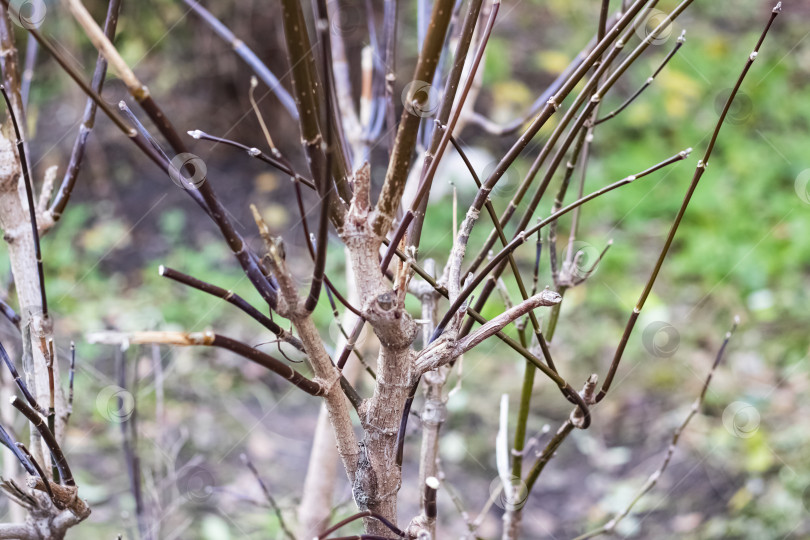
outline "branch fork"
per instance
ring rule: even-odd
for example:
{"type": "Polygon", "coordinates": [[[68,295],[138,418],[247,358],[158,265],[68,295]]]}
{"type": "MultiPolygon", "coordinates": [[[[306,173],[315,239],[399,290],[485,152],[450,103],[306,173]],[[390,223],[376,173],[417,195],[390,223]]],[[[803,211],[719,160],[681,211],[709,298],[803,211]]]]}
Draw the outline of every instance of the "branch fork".
{"type": "Polygon", "coordinates": [[[455,358],[475,347],[527,313],[539,307],[549,307],[560,303],[562,298],[559,294],[547,288],[542,291],[501,314],[483,325],[476,331],[462,339],[439,339],[418,355],[416,362],[417,373],[423,373],[433,370],[448,363],[455,358]]]}

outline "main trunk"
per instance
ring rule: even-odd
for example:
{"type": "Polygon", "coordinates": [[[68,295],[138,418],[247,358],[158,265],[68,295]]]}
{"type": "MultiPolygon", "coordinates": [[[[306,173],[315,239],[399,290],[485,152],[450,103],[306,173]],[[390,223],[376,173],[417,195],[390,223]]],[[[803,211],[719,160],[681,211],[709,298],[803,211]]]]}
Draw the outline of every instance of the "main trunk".
{"type": "MultiPolygon", "coordinates": [[[[377,383],[363,422],[365,433],[362,450],[366,453],[361,458],[353,491],[358,507],[362,510],[367,509],[381,515],[393,523],[397,523],[397,494],[401,485],[401,467],[396,464],[397,440],[402,412],[411,388],[411,378],[412,352],[410,348],[394,351],[383,347],[378,363],[377,383]]],[[[369,518],[366,522],[367,533],[389,537],[392,532],[377,520],[369,518]]]]}

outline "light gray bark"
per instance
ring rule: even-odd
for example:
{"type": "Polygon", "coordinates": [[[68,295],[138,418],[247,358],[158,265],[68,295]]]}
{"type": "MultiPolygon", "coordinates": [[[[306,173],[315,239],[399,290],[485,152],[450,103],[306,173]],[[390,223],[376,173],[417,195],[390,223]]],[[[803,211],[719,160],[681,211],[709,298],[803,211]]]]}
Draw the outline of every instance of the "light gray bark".
{"type": "MultiPolygon", "coordinates": [[[[338,454],[336,448],[335,436],[329,421],[329,416],[326,406],[322,404],[320,409],[312,445],[312,449],[303,488],[301,501],[298,508],[298,518],[299,524],[298,537],[302,540],[310,540],[327,527],[333,504],[333,496],[337,479],[338,454]]],[[[342,371],[349,384],[354,384],[361,370],[360,362],[350,359],[342,371]]],[[[348,289],[347,300],[357,305],[359,299],[350,272],[347,272],[348,289]]],[[[353,327],[358,317],[347,310],[342,318],[341,325],[348,329],[353,327]]],[[[341,351],[347,339],[341,334],[335,345],[335,351],[341,351]]],[[[358,342],[357,346],[363,345],[358,342]]]]}

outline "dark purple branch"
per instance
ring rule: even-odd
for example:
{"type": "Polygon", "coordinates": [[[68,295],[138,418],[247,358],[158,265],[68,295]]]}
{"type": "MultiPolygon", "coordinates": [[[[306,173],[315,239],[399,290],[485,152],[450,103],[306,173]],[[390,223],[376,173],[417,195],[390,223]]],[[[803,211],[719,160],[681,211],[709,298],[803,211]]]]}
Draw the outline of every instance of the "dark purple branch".
{"type": "Polygon", "coordinates": [[[37,227],[36,207],[34,203],[33,189],[28,162],[26,158],[25,145],[14,109],[8,93],[4,86],[0,85],[0,89],[7,106],[8,113],[12,121],[16,139],[16,144],[20,160],[28,205],[29,217],[35,252],[39,283],[42,312],[42,316],[46,319],[48,318],[48,307],[45,286],[44,271],[38,225],[37,227]]]}
{"type": "MultiPolygon", "coordinates": [[[[84,156],[88,137],[94,126],[97,109],[97,104],[92,98],[88,98],[85,107],[79,132],[74,142],[68,166],[58,191],[50,208],[50,212],[54,221],[58,221],[67,205],[76,182],[84,156]]],[[[104,31],[106,36],[112,41],[115,35],[120,7],[121,0],[111,0],[108,7],[104,31]]],[[[107,69],[107,63],[103,55],[99,53],[90,87],[99,95],[102,91],[107,69]]],[[[30,43],[37,43],[36,39],[29,38],[30,43]]]]}
{"type": "Polygon", "coordinates": [[[49,429],[38,413],[26,403],[16,396],[11,397],[11,404],[27,418],[39,433],[50,451],[56,467],[58,468],[61,480],[64,485],[75,486],[75,482],[67,460],[53,434],[49,429]]]}

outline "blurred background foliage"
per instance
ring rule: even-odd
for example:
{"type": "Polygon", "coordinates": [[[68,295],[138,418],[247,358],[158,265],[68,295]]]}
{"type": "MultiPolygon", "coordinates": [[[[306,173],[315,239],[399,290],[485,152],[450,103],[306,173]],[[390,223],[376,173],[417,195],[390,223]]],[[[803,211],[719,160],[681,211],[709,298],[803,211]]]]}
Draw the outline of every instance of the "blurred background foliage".
{"type": "MultiPolygon", "coordinates": [[[[547,469],[527,505],[524,521],[526,538],[566,538],[600,524],[625,505],[662,460],[672,432],[687,413],[734,314],[743,322],[708,394],[704,412],[689,425],[667,473],[618,530],[630,538],[807,538],[810,533],[810,446],[808,383],[808,292],[810,285],[810,195],[807,190],[810,99],[806,85],[810,71],[809,0],[789,1],[747,79],[630,344],[611,397],[596,409],[593,428],[573,435],[547,469]],[[675,331],[651,338],[673,354],[652,354],[642,343],[645,329],[661,321],[675,331]],[[743,418],[728,414],[733,401],[747,404],[743,418]]],[[[61,223],[43,240],[48,288],[63,351],[72,338],[78,345],[77,401],[66,447],[94,515],[71,538],[137,537],[117,417],[127,413],[105,389],[116,383],[114,351],[84,343],[85,332],[105,329],[211,329],[268,348],[271,337],[229,305],[158,277],[157,265],[165,264],[234,291],[261,305],[208,219],[99,115],[78,189],[61,223]]],[[[599,250],[612,238],[614,245],[588,284],[567,293],[552,351],[572,382],[605,371],[626,320],[652,266],[722,106],[772,7],[771,0],[698,1],[676,22],[669,39],[648,51],[604,100],[602,113],[612,110],[645,81],[686,28],[687,43],[641,98],[618,118],[597,128],[586,191],[639,171],[687,147],[694,147],[691,159],[584,206],[578,240],[599,250]]],[[[135,394],[146,498],[161,538],[281,538],[279,524],[238,456],[250,454],[289,520],[293,520],[318,405],[246,361],[213,351],[141,347],[126,352],[135,394]]],[[[181,130],[200,129],[263,148],[261,133],[248,103],[249,69],[178,0],[125,1],[116,44],[181,130]]],[[[503,124],[521,115],[594,33],[598,16],[597,0],[524,0],[504,3],[490,45],[476,110],[503,124]]],[[[524,362],[494,341],[465,358],[462,387],[451,399],[442,450],[443,470],[473,516],[485,503],[496,475],[493,451],[499,395],[509,390],[514,412],[524,362]]],[[[209,177],[246,237],[257,240],[247,206],[255,202],[276,232],[284,236],[293,265],[305,286],[309,269],[289,180],[231,148],[188,140],[207,164],[209,177]]],[[[39,57],[30,102],[29,129],[36,179],[54,164],[63,172],[85,100],[49,58],[39,57]]],[[[219,0],[205,3],[280,76],[287,72],[277,2],[219,0]]],[[[473,197],[473,183],[459,162],[449,155],[427,217],[422,253],[443,265],[451,242],[450,181],[457,187],[461,211],[473,197]]],[[[62,8],[50,3],[43,31],[89,75],[96,56],[62,8]]],[[[551,385],[538,378],[529,432],[555,429],[569,411],[551,385]]],[[[282,151],[302,167],[297,128],[269,93],[260,104],[282,151]]],[[[482,168],[510,146],[515,136],[496,138],[471,125],[459,136],[482,168]]],[[[414,64],[416,2],[401,2],[399,84],[409,81],[414,64]]],[[[340,26],[355,60],[365,41],[363,2],[340,0],[345,16],[340,26]]],[[[408,441],[402,516],[410,516],[417,505],[415,463],[419,442],[415,431],[408,441]]],[[[516,163],[493,200],[502,210],[537,151],[537,147],[516,163]]],[[[445,489],[440,497],[441,538],[457,537],[463,525],[445,489]]],[[[316,314],[330,346],[339,334],[324,297],[316,314]]],[[[327,273],[343,282],[343,253],[335,237],[327,273]]],[[[494,507],[483,522],[479,535],[493,538],[499,530],[499,508],[494,507]]],[[[104,95],[113,104],[126,97],[122,83],[111,74],[104,95]]],[[[350,491],[345,484],[336,499],[336,516],[350,512],[350,491]]],[[[528,246],[517,253],[520,264],[530,273],[535,250],[528,246]]],[[[386,162],[384,155],[373,163],[377,188],[386,162]]],[[[492,316],[504,307],[495,295],[484,315],[492,316]]],[[[475,229],[472,246],[489,232],[484,221],[475,229]]],[[[86,2],[100,19],[106,2],[86,2]]],[[[550,283],[546,254],[540,284],[550,283]]],[[[5,251],[0,249],[0,269],[8,266],[5,251]]],[[[570,219],[559,226],[564,239],[570,219]]]]}

